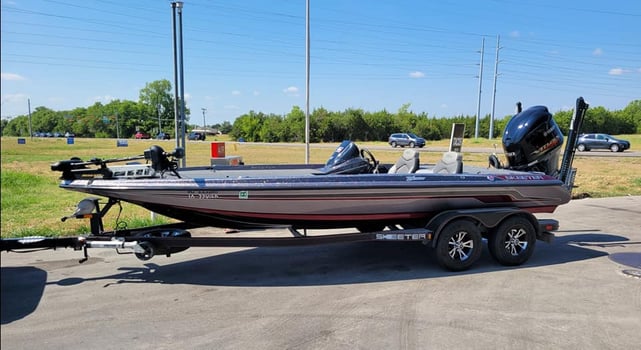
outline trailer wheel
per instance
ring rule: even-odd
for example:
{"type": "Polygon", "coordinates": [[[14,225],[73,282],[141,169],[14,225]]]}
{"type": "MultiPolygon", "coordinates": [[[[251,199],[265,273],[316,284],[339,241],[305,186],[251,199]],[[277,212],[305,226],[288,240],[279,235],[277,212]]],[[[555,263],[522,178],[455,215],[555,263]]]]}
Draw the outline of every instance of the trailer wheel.
{"type": "Polygon", "coordinates": [[[482,238],[479,230],[475,224],[467,220],[457,220],[447,224],[442,230],[438,238],[436,249],[437,260],[441,266],[452,271],[459,271],[466,270],[477,261],[481,254],[482,246],[482,238]]]}
{"type": "Polygon", "coordinates": [[[148,242],[140,242],[138,245],[145,251],[141,253],[135,253],[135,255],[139,260],[143,261],[147,261],[151,259],[155,254],[155,250],[153,244],[152,244],[148,242]]]}
{"type": "Polygon", "coordinates": [[[510,266],[514,266],[522,264],[530,258],[533,252],[536,241],[536,232],[533,226],[529,220],[522,216],[514,216],[504,220],[490,236],[488,240],[488,246],[490,253],[495,260],[503,265],[510,266]]]}
{"type": "MultiPolygon", "coordinates": [[[[153,229],[155,230],[140,232],[133,236],[140,237],[156,237],[161,238],[170,237],[183,238],[187,238],[191,237],[191,233],[189,231],[180,229],[153,229]]],[[[175,247],[163,246],[161,245],[154,248],[156,254],[169,254],[178,253],[184,251],[188,249],[188,247],[175,247]]]]}

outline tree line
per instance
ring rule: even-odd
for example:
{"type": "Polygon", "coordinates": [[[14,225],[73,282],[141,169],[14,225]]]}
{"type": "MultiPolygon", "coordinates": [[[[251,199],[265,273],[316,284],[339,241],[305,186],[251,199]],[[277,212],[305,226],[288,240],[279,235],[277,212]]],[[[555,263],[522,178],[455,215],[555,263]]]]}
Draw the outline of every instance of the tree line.
{"type": "MultiPolygon", "coordinates": [[[[11,136],[28,136],[30,130],[34,133],[44,132],[64,134],[68,132],[74,134],[78,137],[105,138],[132,138],[139,130],[154,135],[163,132],[172,135],[175,128],[174,105],[174,100],[171,83],[167,80],[158,80],[147,84],[140,90],[138,101],[122,100],[113,100],[106,104],[98,102],[88,107],[79,107],[72,110],[58,111],[42,106],[35,108],[31,114],[31,118],[27,115],[18,116],[10,120],[2,120],[2,135],[11,136]]],[[[213,126],[228,132],[231,128],[231,123],[227,122],[222,125],[213,126]]],[[[193,126],[189,124],[189,109],[185,108],[186,129],[190,130],[193,126]]]]}
{"type": "MultiPolygon", "coordinates": [[[[131,138],[139,130],[154,135],[162,131],[171,134],[175,127],[174,114],[174,98],[171,92],[171,83],[167,80],[158,80],[147,84],[140,92],[138,101],[114,100],[106,104],[98,103],[88,107],[79,107],[69,111],[55,111],[42,106],[36,108],[31,114],[31,129],[29,125],[29,117],[25,115],[2,121],[2,136],[28,136],[30,128],[33,132],[45,132],[74,133],[77,137],[119,138],[131,138]]],[[[431,117],[426,112],[416,113],[410,110],[410,104],[404,104],[395,113],[384,110],[372,112],[351,108],[341,111],[330,111],[322,107],[314,110],[310,115],[310,142],[335,142],[344,140],[367,141],[385,141],[392,132],[412,132],[429,140],[438,140],[450,137],[452,123],[465,123],[465,137],[474,137],[476,121],[475,116],[463,115],[448,117],[431,117]]],[[[239,116],[231,123],[227,121],[211,126],[237,140],[241,139],[252,142],[305,142],[305,112],[295,105],[287,115],[268,114],[252,111],[239,116]]],[[[641,100],[634,100],[621,110],[610,111],[600,106],[589,108],[581,132],[598,132],[612,134],[632,134],[641,133],[641,100]]],[[[559,111],[553,114],[563,133],[567,134],[573,111],[559,111]]],[[[490,114],[480,118],[478,136],[489,137],[490,114]]],[[[493,124],[493,136],[500,137],[508,118],[496,118],[493,124]]],[[[196,127],[189,124],[189,109],[185,108],[186,130],[196,127]]]]}
{"type": "MultiPolygon", "coordinates": [[[[370,112],[359,109],[347,109],[341,112],[334,112],[319,108],[310,113],[310,142],[333,142],[345,140],[370,141],[386,141],[389,135],[396,132],[412,132],[429,140],[438,140],[450,137],[453,123],[465,123],[465,137],[469,138],[475,136],[476,117],[467,115],[448,117],[431,117],[424,112],[418,114],[409,110],[410,104],[405,104],[394,113],[385,110],[370,112]]],[[[284,116],[251,111],[236,118],[230,133],[232,138],[258,142],[305,142],[305,114],[298,106],[294,106],[290,112],[284,116]]],[[[641,133],[641,100],[635,100],[622,110],[610,111],[600,106],[588,110],[581,132],[596,132],[612,134],[632,134],[641,133]]],[[[560,111],[552,114],[564,134],[568,133],[573,111],[560,111]]],[[[489,137],[490,114],[479,119],[479,137],[489,137]]],[[[495,119],[493,126],[493,137],[500,137],[510,117],[495,119]]]]}

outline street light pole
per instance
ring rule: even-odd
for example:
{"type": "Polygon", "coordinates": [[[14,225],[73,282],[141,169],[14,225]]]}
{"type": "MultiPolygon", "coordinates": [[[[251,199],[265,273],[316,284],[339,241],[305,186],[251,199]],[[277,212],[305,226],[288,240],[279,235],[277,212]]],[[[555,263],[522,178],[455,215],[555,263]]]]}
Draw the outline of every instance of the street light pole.
{"type": "MultiPolygon", "coordinates": [[[[179,34],[179,57],[180,65],[179,63],[180,70],[179,74],[180,78],[180,101],[181,131],[181,141],[183,149],[186,151],[186,141],[185,132],[186,124],[185,107],[184,84],[183,59],[183,35],[182,16],[182,12],[183,2],[177,2],[178,17],[180,33],[179,34]]],[[[182,168],[186,167],[186,154],[181,160],[182,168]]]]}
{"type": "Polygon", "coordinates": [[[179,120],[178,97],[178,93],[179,89],[178,84],[177,51],[176,28],[176,14],[175,10],[177,5],[176,1],[171,3],[172,11],[172,23],[173,45],[174,76],[174,108],[175,128],[175,132],[176,148],[180,147],[179,120]]]}
{"type": "Polygon", "coordinates": [[[306,3],[306,98],[305,121],[305,163],[308,164],[310,163],[310,127],[309,104],[309,99],[310,93],[309,89],[310,83],[310,0],[307,0],[306,3]]]}
{"type": "MultiPolygon", "coordinates": [[[[175,125],[176,147],[182,147],[186,152],[185,127],[184,89],[183,70],[183,57],[182,53],[183,49],[182,42],[182,12],[183,2],[179,1],[175,1],[171,3],[172,11],[173,52],[174,56],[174,76],[175,94],[174,103],[175,125]],[[177,48],[176,21],[176,13],[178,11],[180,36],[179,49],[177,48]],[[180,60],[180,66],[177,64],[180,60]]],[[[182,167],[186,167],[186,154],[181,160],[182,167]]]]}
{"type": "Polygon", "coordinates": [[[161,133],[162,131],[161,117],[161,113],[160,108],[161,110],[161,105],[159,102],[157,105],[157,112],[158,122],[159,128],[158,133],[161,133]]]}

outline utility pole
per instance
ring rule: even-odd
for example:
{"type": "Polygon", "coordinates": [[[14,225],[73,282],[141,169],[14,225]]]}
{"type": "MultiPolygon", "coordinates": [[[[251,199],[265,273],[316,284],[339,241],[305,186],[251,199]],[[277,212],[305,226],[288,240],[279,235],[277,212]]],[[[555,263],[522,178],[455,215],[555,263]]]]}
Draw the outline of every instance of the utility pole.
{"type": "Polygon", "coordinates": [[[116,121],[116,128],[117,136],[117,140],[120,140],[120,136],[119,119],[118,112],[115,113],[116,121]]]}
{"type": "MultiPolygon", "coordinates": [[[[183,2],[176,2],[180,5],[177,7],[179,24],[180,33],[179,40],[179,52],[180,70],[179,74],[180,78],[180,100],[181,129],[181,139],[182,147],[186,150],[186,137],[185,133],[186,125],[185,106],[184,85],[184,73],[183,69],[184,65],[183,54],[183,33],[182,16],[182,12],[183,2]]],[[[186,167],[186,151],[185,155],[182,159],[181,163],[183,168],[186,167]]]]}
{"type": "Polygon", "coordinates": [[[480,113],[482,84],[483,63],[484,55],[484,36],[482,39],[482,45],[480,53],[480,66],[478,78],[479,78],[478,98],[477,107],[477,112],[475,124],[475,138],[478,138],[480,113]]]}
{"type": "Polygon", "coordinates": [[[29,133],[31,138],[33,138],[32,125],[31,112],[30,103],[30,99],[28,99],[28,107],[29,125],[29,133]]]}
{"type": "MultiPolygon", "coordinates": [[[[171,2],[172,12],[173,53],[174,61],[174,83],[175,87],[174,106],[176,148],[181,147],[186,151],[185,132],[185,112],[183,68],[182,23],[182,12],[183,2],[179,1],[171,2]],[[177,29],[176,22],[176,13],[178,13],[179,24],[177,29]],[[177,41],[177,30],[180,30],[179,43],[177,41]]],[[[182,167],[186,167],[186,154],[181,160],[182,167]]]]}
{"type": "Polygon", "coordinates": [[[306,99],[305,122],[305,134],[306,152],[305,161],[308,165],[310,161],[310,135],[309,98],[310,94],[309,90],[310,80],[310,0],[306,0],[306,99]]]}
{"type": "Polygon", "coordinates": [[[159,103],[157,104],[157,108],[158,126],[159,128],[158,133],[164,132],[162,131],[161,114],[161,104],[159,103]]]}
{"type": "Polygon", "coordinates": [[[203,132],[205,132],[206,128],[206,124],[205,117],[207,109],[205,108],[200,108],[202,109],[203,119],[203,132]]]}
{"type": "Polygon", "coordinates": [[[180,124],[178,104],[179,93],[178,78],[178,71],[177,48],[176,25],[176,9],[177,3],[172,1],[171,5],[172,9],[172,24],[173,46],[174,78],[174,108],[175,130],[175,134],[176,146],[177,148],[181,146],[180,142],[180,138],[179,129],[180,124]]]}
{"type": "Polygon", "coordinates": [[[496,58],[495,58],[494,81],[493,86],[492,109],[490,121],[489,138],[490,139],[494,138],[493,137],[494,118],[495,114],[495,105],[496,87],[498,72],[499,55],[500,45],[500,37],[501,36],[497,35],[496,58]]]}

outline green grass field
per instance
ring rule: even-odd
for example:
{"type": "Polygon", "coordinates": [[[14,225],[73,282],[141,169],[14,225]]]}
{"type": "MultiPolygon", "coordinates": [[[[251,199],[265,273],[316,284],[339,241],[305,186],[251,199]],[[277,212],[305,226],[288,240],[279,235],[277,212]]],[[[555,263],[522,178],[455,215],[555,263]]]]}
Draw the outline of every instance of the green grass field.
{"type": "MultiPolygon", "coordinates": [[[[1,137],[1,237],[16,237],[36,235],[54,236],[82,234],[88,232],[88,222],[84,220],[69,220],[61,223],[60,218],[73,212],[77,203],[88,195],[58,189],[58,173],[50,170],[50,165],[56,161],[77,157],[86,160],[96,157],[106,159],[139,155],[153,144],[158,144],[167,150],[175,148],[175,141],[139,140],[128,139],[129,147],[116,147],[116,139],[75,139],[71,146],[64,138],[26,138],[26,144],[19,144],[16,137],[1,137]]],[[[610,152],[603,152],[603,157],[583,157],[578,153],[574,164],[578,171],[575,193],[587,194],[593,197],[603,197],[633,195],[641,195],[641,157],[608,157],[610,152]]],[[[305,162],[305,150],[304,143],[294,147],[275,144],[267,145],[231,142],[223,136],[202,142],[188,142],[187,147],[187,166],[210,165],[210,149],[212,141],[226,141],[226,155],[241,155],[246,164],[281,164],[305,162]]],[[[119,224],[137,227],[151,224],[150,211],[124,203],[119,224]]],[[[393,163],[402,152],[401,148],[393,149],[383,142],[358,143],[360,147],[387,146],[382,149],[373,150],[374,155],[383,163],[393,163]]],[[[310,148],[310,163],[324,163],[331,154],[337,144],[313,144],[310,148]]],[[[441,151],[429,152],[431,147],[448,147],[448,140],[427,143],[427,151],[421,152],[421,163],[434,163],[441,157],[441,151]]],[[[464,153],[464,163],[487,166],[487,153],[464,153]]],[[[484,139],[472,140],[465,139],[463,149],[476,147],[489,148],[501,141],[484,139]]],[[[115,228],[118,210],[114,207],[105,219],[106,229],[115,228]]],[[[641,135],[622,135],[621,137],[630,140],[635,151],[641,149],[641,135]]],[[[166,223],[168,218],[156,218],[166,223]]]]}

